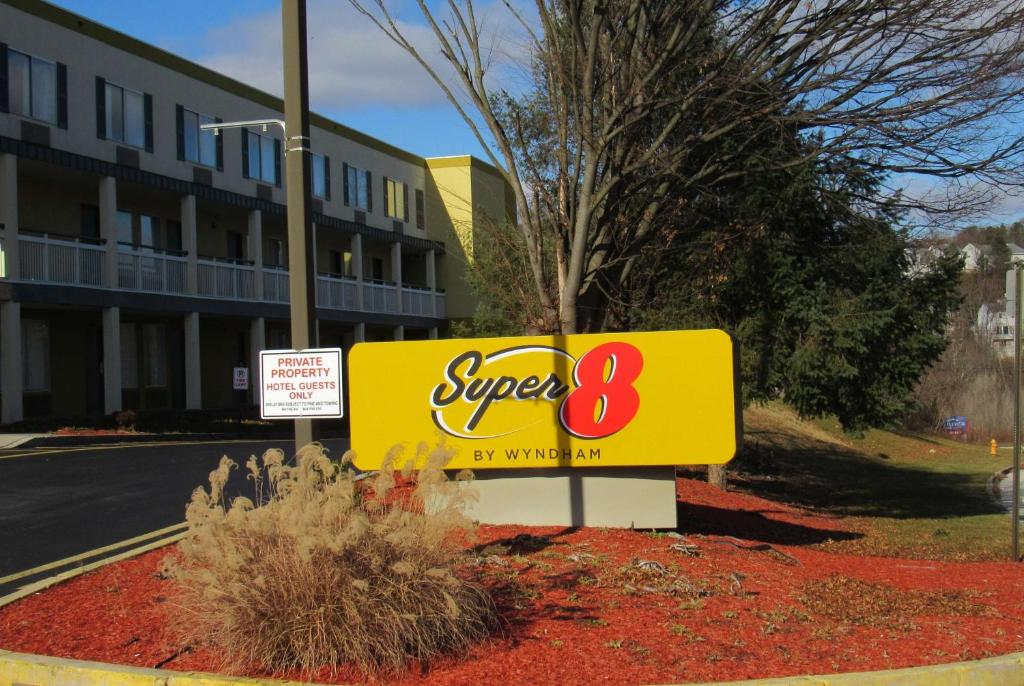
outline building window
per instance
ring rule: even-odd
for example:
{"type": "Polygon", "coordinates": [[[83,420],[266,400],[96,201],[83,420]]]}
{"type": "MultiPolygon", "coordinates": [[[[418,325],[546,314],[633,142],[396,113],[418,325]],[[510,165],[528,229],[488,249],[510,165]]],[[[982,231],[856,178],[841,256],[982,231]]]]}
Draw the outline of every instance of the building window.
{"type": "Polygon", "coordinates": [[[168,220],[165,225],[165,237],[163,247],[168,250],[178,252],[182,252],[182,229],[180,221],[168,220]]]}
{"type": "Polygon", "coordinates": [[[416,212],[416,227],[421,230],[425,228],[425,205],[424,192],[418,188],[415,192],[416,212]]]}
{"type": "Polygon", "coordinates": [[[136,337],[136,327],[134,323],[121,322],[120,329],[121,371],[122,389],[138,389],[138,349],[136,337]]]}
{"type": "Polygon", "coordinates": [[[145,352],[145,386],[160,388],[167,386],[166,351],[166,336],[163,324],[143,324],[143,348],[145,352]]]}
{"type": "Polygon", "coordinates": [[[286,262],[285,243],[282,239],[268,239],[267,261],[264,263],[269,266],[284,267],[286,262]]]}
{"type": "Polygon", "coordinates": [[[35,320],[27,319],[22,321],[23,374],[24,392],[50,392],[50,351],[48,322],[44,320],[35,320]]]}
{"type": "Polygon", "coordinates": [[[325,200],[330,200],[330,176],[329,157],[316,154],[311,154],[312,180],[312,196],[325,200]]]}
{"type": "Polygon", "coordinates": [[[226,231],[226,241],[227,257],[236,260],[244,260],[244,245],[245,239],[241,233],[232,231],[226,231]]]}
{"type": "Polygon", "coordinates": [[[133,216],[131,212],[120,210],[117,213],[117,221],[118,243],[125,245],[135,245],[133,230],[133,216]]]}
{"type": "Polygon", "coordinates": [[[375,281],[380,282],[384,280],[383,258],[371,258],[371,268],[372,280],[375,281]]]}
{"type": "Polygon", "coordinates": [[[289,342],[289,332],[285,329],[277,329],[275,328],[268,331],[268,339],[269,349],[287,349],[290,347],[289,342]]]}
{"type": "Polygon", "coordinates": [[[105,96],[106,138],[141,148],[145,147],[146,139],[145,94],[113,84],[105,83],[105,96]]]}
{"type": "Polygon", "coordinates": [[[344,189],[344,204],[359,210],[372,211],[370,192],[371,184],[371,176],[370,172],[344,163],[343,167],[344,189]]]}
{"type": "Polygon", "coordinates": [[[13,50],[7,50],[8,65],[9,111],[14,114],[32,118],[54,124],[58,123],[59,73],[63,65],[13,50]]]}
{"type": "Polygon", "coordinates": [[[160,239],[159,224],[159,220],[155,217],[148,215],[139,215],[139,245],[148,250],[162,247],[160,239]]]}
{"type": "Polygon", "coordinates": [[[272,136],[258,134],[243,128],[243,167],[246,178],[254,179],[274,184],[280,184],[280,142],[272,136]]]}
{"type": "Polygon", "coordinates": [[[407,202],[408,196],[408,186],[401,182],[388,178],[384,178],[385,207],[385,216],[405,221],[409,219],[407,202]]]}
{"type": "Polygon", "coordinates": [[[146,251],[169,249],[180,250],[180,224],[176,223],[177,231],[177,238],[161,231],[161,222],[158,217],[144,214],[136,214],[129,211],[119,210],[116,215],[117,223],[117,239],[119,244],[130,246],[146,251]]]}
{"type": "Polygon", "coordinates": [[[176,113],[179,118],[178,126],[179,146],[179,159],[215,168],[220,166],[218,159],[217,138],[212,130],[202,130],[199,126],[217,123],[217,118],[195,112],[179,106],[176,113]]]}
{"type": "Polygon", "coordinates": [[[345,265],[341,251],[333,250],[328,250],[328,261],[330,266],[329,270],[329,274],[333,276],[341,276],[345,275],[344,269],[345,265]]]}

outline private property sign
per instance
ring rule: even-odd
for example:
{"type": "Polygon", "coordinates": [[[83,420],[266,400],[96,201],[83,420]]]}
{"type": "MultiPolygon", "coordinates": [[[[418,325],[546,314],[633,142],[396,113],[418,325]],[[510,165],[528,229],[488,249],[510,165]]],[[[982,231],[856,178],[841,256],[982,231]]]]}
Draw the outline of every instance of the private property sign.
{"type": "Polygon", "coordinates": [[[732,338],[722,330],[605,334],[357,344],[350,353],[350,412],[352,445],[359,469],[375,469],[396,443],[415,448],[421,440],[433,445],[442,440],[457,451],[448,468],[498,468],[718,464],[728,462],[738,450],[741,422],[732,338]]]}
{"type": "Polygon", "coordinates": [[[339,348],[328,349],[284,350],[269,350],[260,352],[260,375],[261,417],[265,419],[322,418],[338,418],[343,416],[342,393],[341,352],[339,348]]]}

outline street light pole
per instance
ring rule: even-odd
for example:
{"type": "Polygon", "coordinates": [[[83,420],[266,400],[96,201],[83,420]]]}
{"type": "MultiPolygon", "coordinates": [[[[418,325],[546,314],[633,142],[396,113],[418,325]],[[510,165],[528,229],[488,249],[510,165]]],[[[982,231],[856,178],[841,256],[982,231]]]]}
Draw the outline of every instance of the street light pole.
{"type": "MultiPolygon", "coordinates": [[[[315,301],[314,246],[310,195],[311,189],[311,165],[308,78],[306,0],[282,0],[282,31],[283,43],[286,189],[292,348],[298,350],[317,347],[315,301]]],[[[295,419],[295,441],[296,451],[318,438],[318,430],[311,418],[295,419]]]]}
{"type": "Polygon", "coordinates": [[[1012,494],[1013,499],[1012,512],[1013,561],[1021,560],[1020,540],[1021,488],[1020,478],[1021,458],[1021,313],[1024,306],[1024,283],[1022,283],[1022,271],[1020,262],[1011,265],[1014,275],[1014,407],[1012,494]]]}

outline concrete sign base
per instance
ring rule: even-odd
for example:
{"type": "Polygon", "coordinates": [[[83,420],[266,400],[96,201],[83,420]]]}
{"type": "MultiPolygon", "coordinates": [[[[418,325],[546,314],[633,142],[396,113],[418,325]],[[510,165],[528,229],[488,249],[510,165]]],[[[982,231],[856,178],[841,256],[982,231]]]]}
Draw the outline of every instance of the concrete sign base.
{"type": "Polygon", "coordinates": [[[675,467],[558,468],[477,470],[470,486],[478,492],[480,500],[467,508],[467,515],[483,523],[546,526],[583,526],[645,529],[658,528],[676,528],[677,522],[675,467]]]}

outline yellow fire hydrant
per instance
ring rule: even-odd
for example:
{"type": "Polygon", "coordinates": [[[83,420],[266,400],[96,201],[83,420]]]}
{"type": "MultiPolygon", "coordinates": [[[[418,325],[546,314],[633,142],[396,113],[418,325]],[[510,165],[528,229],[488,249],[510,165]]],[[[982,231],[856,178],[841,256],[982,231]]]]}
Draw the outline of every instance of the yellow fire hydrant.
{"type": "Polygon", "coordinates": [[[994,456],[998,454],[997,453],[998,445],[996,439],[992,438],[990,444],[990,454],[994,456]]]}

